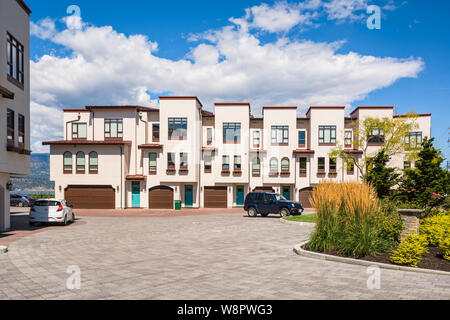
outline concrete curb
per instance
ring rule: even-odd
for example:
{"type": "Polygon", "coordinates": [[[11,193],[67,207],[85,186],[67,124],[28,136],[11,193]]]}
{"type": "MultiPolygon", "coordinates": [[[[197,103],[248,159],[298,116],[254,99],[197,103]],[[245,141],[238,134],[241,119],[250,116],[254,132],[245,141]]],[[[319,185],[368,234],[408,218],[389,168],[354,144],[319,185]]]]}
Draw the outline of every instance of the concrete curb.
{"type": "Polygon", "coordinates": [[[0,246],[0,254],[7,253],[8,252],[8,248],[5,246],[0,246]]]}
{"type": "Polygon", "coordinates": [[[280,222],[287,224],[295,225],[306,226],[313,226],[316,224],[314,223],[304,222],[300,222],[285,220],[284,218],[280,218],[280,222]]]}
{"type": "Polygon", "coordinates": [[[403,266],[393,265],[382,263],[350,258],[342,257],[320,253],[308,251],[301,248],[310,241],[306,241],[299,244],[294,247],[293,251],[298,255],[315,259],[331,261],[344,263],[365,266],[377,266],[381,268],[386,269],[401,271],[407,271],[411,272],[432,274],[445,275],[450,276],[450,272],[429,269],[417,268],[403,266]]]}

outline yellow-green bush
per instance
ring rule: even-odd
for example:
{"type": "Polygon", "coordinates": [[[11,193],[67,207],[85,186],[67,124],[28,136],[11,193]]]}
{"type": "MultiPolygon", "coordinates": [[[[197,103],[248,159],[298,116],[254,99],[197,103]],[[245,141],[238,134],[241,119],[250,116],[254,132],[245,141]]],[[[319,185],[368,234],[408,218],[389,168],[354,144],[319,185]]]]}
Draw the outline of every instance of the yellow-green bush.
{"type": "Polygon", "coordinates": [[[424,253],[428,251],[427,245],[428,247],[427,237],[422,235],[409,235],[398,247],[391,256],[391,261],[396,264],[405,265],[413,267],[417,267],[418,264],[421,260],[424,253]]]}
{"type": "Polygon", "coordinates": [[[439,246],[441,251],[444,258],[445,259],[450,261],[450,237],[448,237],[441,241],[441,242],[439,246]]]}
{"type": "Polygon", "coordinates": [[[440,214],[424,219],[420,222],[420,234],[426,236],[428,241],[429,245],[436,246],[442,241],[450,236],[450,215],[443,214],[440,214]]]}

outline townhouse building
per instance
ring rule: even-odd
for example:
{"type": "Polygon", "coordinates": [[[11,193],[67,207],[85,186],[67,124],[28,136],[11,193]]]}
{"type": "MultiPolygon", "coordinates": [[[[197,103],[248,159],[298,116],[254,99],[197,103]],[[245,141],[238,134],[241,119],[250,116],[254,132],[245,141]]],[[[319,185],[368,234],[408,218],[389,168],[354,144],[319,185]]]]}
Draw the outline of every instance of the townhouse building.
{"type": "Polygon", "coordinates": [[[0,132],[0,232],[10,229],[10,191],[13,187],[10,179],[16,177],[22,177],[29,174],[30,168],[30,83],[30,68],[29,63],[30,49],[29,16],[31,11],[22,0],[1,0],[0,5],[0,132]]]}
{"type": "MultiPolygon", "coordinates": [[[[245,197],[251,191],[277,192],[292,200],[301,201],[306,208],[310,206],[309,199],[313,188],[323,179],[338,181],[360,181],[360,176],[357,170],[342,159],[330,159],[329,152],[339,143],[345,146],[345,150],[358,158],[363,152],[354,147],[354,133],[356,121],[371,117],[403,117],[395,114],[392,106],[360,106],[346,117],[344,106],[311,106],[304,117],[297,117],[297,106],[266,106],[262,108],[262,117],[253,117],[250,103],[244,102],[215,103],[214,112],[206,111],[198,98],[191,96],[160,96],[159,109],[137,106],[88,106],[83,109],[64,109],[64,140],[43,142],[50,147],[51,180],[55,181],[56,197],[64,198],[78,208],[137,208],[172,209],[176,200],[181,201],[183,207],[227,208],[243,206],[245,197]]],[[[418,117],[418,129],[410,134],[419,140],[431,134],[431,114],[423,114],[418,117]]],[[[382,146],[382,132],[378,132],[371,139],[369,148],[376,150],[382,146]]],[[[404,155],[393,158],[390,164],[401,168],[407,165],[404,155]]]]}

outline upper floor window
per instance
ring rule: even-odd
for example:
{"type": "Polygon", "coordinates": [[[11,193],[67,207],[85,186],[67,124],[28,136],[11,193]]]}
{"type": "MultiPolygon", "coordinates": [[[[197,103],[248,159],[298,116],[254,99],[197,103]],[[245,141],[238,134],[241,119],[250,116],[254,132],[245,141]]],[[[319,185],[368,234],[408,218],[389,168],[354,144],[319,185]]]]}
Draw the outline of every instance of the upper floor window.
{"type": "Polygon", "coordinates": [[[260,146],[260,131],[254,131],[253,134],[253,147],[256,148],[260,148],[261,144],[260,146]]]}
{"type": "Polygon", "coordinates": [[[261,167],[260,163],[260,159],[261,158],[257,157],[253,159],[252,164],[252,175],[255,176],[259,176],[260,174],[260,167],[261,167]]]}
{"type": "Polygon", "coordinates": [[[229,171],[230,167],[229,162],[229,156],[225,155],[222,158],[222,171],[229,171]]]}
{"type": "Polygon", "coordinates": [[[350,158],[347,161],[347,174],[352,174],[354,173],[355,161],[354,159],[350,158]]]}
{"type": "Polygon", "coordinates": [[[72,126],[72,139],[86,139],[87,137],[87,124],[85,123],[73,123],[72,126]]]}
{"type": "Polygon", "coordinates": [[[241,156],[234,156],[234,171],[240,171],[241,169],[241,156]]]}
{"type": "Polygon", "coordinates": [[[175,153],[168,153],[168,162],[167,164],[168,168],[172,169],[175,168],[175,153]]]}
{"type": "Polygon", "coordinates": [[[152,174],[156,174],[157,170],[157,154],[154,152],[150,152],[149,155],[149,173],[152,174]]]}
{"type": "Polygon", "coordinates": [[[335,144],[336,142],[336,126],[319,126],[319,144],[335,144]]]}
{"type": "Polygon", "coordinates": [[[278,172],[278,162],[277,158],[274,157],[270,159],[270,164],[269,162],[270,168],[270,172],[278,172]]]}
{"type": "Polygon", "coordinates": [[[351,147],[353,144],[353,138],[352,134],[353,135],[352,131],[345,131],[345,137],[344,137],[345,139],[344,144],[345,142],[345,147],[351,147]]]}
{"type": "Polygon", "coordinates": [[[318,160],[318,172],[321,173],[325,172],[325,158],[323,157],[319,157],[318,160]]]}
{"type": "Polygon", "coordinates": [[[289,165],[290,163],[289,158],[286,157],[281,160],[281,171],[284,172],[288,172],[289,170],[289,165]]]}
{"type": "Polygon", "coordinates": [[[105,138],[123,138],[123,119],[105,119],[105,138]]]}
{"type": "Polygon", "coordinates": [[[64,173],[72,173],[72,167],[73,163],[72,154],[71,152],[65,152],[63,156],[63,169],[64,173]]]}
{"type": "Polygon", "coordinates": [[[23,85],[24,83],[24,49],[23,45],[16,40],[11,34],[7,33],[7,71],[8,75],[23,85]]]}
{"type": "Polygon", "coordinates": [[[334,173],[336,172],[337,167],[336,162],[336,158],[330,158],[329,161],[329,172],[334,173]]]}
{"type": "Polygon", "coordinates": [[[288,126],[272,126],[272,144],[288,144],[289,140],[289,131],[288,126]]]}
{"type": "Polygon", "coordinates": [[[408,134],[410,135],[405,136],[405,144],[410,148],[415,148],[422,143],[422,132],[412,132],[408,134]]]}
{"type": "Polygon", "coordinates": [[[239,144],[241,139],[241,124],[239,123],[224,123],[223,126],[223,143],[234,143],[239,144]]]}
{"type": "Polygon", "coordinates": [[[92,173],[97,173],[98,171],[98,153],[94,151],[93,151],[89,153],[89,172],[92,173]]]}
{"type": "Polygon", "coordinates": [[[299,172],[301,176],[306,176],[307,172],[307,159],[306,157],[303,157],[299,158],[299,172]]]}
{"type": "Polygon", "coordinates": [[[14,111],[10,109],[7,109],[7,139],[9,142],[13,142],[15,139],[14,134],[15,122],[14,115],[14,111]]]}
{"type": "Polygon", "coordinates": [[[84,173],[85,171],[85,156],[84,152],[81,152],[81,151],[76,154],[76,169],[77,173],[84,173]]]}
{"type": "Polygon", "coordinates": [[[207,145],[211,145],[212,143],[212,132],[213,134],[212,130],[213,132],[212,128],[207,128],[207,145]]]}
{"type": "Polygon", "coordinates": [[[188,166],[188,154],[186,153],[180,153],[180,168],[187,168],[188,166]]]}
{"type": "Polygon", "coordinates": [[[383,144],[384,142],[384,130],[382,129],[375,129],[371,131],[368,136],[368,143],[371,144],[383,144]]]}
{"type": "Polygon", "coordinates": [[[160,125],[159,123],[157,124],[153,124],[152,127],[152,141],[155,142],[159,142],[160,140],[160,125]]]}
{"type": "Polygon", "coordinates": [[[19,114],[18,117],[18,141],[21,145],[25,144],[25,118],[23,115],[19,114]]]}
{"type": "Polygon", "coordinates": [[[299,131],[298,134],[298,145],[301,146],[305,146],[306,144],[306,132],[304,131],[299,131]]]}
{"type": "Polygon", "coordinates": [[[411,167],[411,162],[409,161],[404,161],[403,168],[406,169],[412,168],[411,167]]]}
{"type": "Polygon", "coordinates": [[[169,118],[168,121],[168,136],[169,140],[187,140],[187,118],[169,118]]]}
{"type": "Polygon", "coordinates": [[[205,153],[204,156],[204,169],[205,173],[210,173],[212,168],[212,157],[211,153],[205,153]]]}

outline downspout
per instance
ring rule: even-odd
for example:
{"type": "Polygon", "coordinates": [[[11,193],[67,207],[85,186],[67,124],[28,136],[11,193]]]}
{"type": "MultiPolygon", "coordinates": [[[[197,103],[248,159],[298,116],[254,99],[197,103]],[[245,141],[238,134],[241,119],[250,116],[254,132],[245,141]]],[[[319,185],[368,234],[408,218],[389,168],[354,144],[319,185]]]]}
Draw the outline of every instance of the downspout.
{"type": "MultiPolygon", "coordinates": [[[[145,123],[145,140],[144,144],[147,144],[148,142],[148,121],[149,120],[145,121],[142,119],[142,115],[140,112],[139,117],[139,119],[143,122],[145,123]]],[[[142,164],[142,175],[144,175],[144,167],[142,164]]],[[[142,156],[141,157],[142,159],[142,156]]]]}
{"type": "Polygon", "coordinates": [[[122,210],[123,208],[123,195],[122,197],[123,189],[123,156],[123,148],[121,145],[120,149],[120,153],[121,167],[120,172],[121,170],[121,177],[120,192],[120,196],[121,202],[120,200],[122,210]]]}
{"type": "Polygon", "coordinates": [[[71,123],[79,121],[81,119],[81,115],[82,114],[78,113],[78,118],[74,120],[66,122],[66,135],[65,140],[69,140],[68,137],[69,134],[68,129],[67,127],[69,123],[71,123]]]}
{"type": "Polygon", "coordinates": [[[92,140],[95,141],[95,114],[96,113],[92,112],[92,134],[93,132],[92,136],[92,140]]]}
{"type": "Polygon", "coordinates": [[[203,142],[203,125],[202,112],[202,108],[198,109],[199,113],[200,123],[200,157],[198,161],[198,188],[199,192],[198,197],[198,208],[202,207],[201,206],[200,201],[201,203],[201,192],[202,194],[201,187],[202,189],[201,182],[201,175],[202,177],[201,171],[202,167],[201,164],[203,156],[203,150],[202,152],[203,142]]]}

